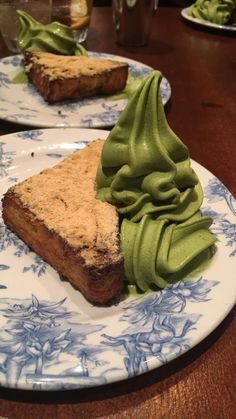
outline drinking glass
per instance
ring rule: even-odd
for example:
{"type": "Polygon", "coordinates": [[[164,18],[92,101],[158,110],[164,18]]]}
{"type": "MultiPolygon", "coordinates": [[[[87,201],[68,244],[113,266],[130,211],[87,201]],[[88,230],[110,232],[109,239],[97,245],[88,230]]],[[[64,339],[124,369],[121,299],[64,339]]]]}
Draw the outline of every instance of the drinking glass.
{"type": "Polygon", "coordinates": [[[68,26],[72,29],[74,36],[77,42],[81,43],[86,39],[90,23],[93,3],[93,0],[73,0],[69,1],[65,0],[53,0],[52,9],[52,20],[57,21],[64,24],[68,26]]]}

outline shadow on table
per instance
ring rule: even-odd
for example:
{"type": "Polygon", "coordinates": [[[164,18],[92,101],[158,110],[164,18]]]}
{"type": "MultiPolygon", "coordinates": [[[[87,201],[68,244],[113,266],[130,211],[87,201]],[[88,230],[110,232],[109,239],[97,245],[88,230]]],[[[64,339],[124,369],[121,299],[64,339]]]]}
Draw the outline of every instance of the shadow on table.
{"type": "MultiPolygon", "coordinates": [[[[194,362],[202,355],[219,339],[229,326],[234,319],[236,312],[235,307],[221,324],[220,324],[216,330],[195,347],[175,360],[154,370],[134,378],[94,388],[90,388],[74,390],[61,391],[32,391],[9,389],[4,388],[0,389],[0,398],[19,402],[35,404],[38,403],[53,404],[61,404],[99,401],[115,397],[129,394],[129,393],[144,389],[165,379],[168,379],[172,374],[176,374],[188,367],[190,368],[183,373],[187,375],[195,369],[194,362]]],[[[175,381],[178,382],[182,379],[182,374],[178,377],[175,377],[175,381]]],[[[158,392],[155,388],[155,394],[158,392]]],[[[129,401],[132,405],[132,400],[129,401]]]]}

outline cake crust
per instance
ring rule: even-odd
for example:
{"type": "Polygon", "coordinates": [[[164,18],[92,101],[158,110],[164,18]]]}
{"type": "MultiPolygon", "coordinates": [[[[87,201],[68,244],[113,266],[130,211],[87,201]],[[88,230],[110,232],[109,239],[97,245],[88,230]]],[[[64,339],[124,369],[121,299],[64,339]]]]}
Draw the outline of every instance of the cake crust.
{"type": "Polygon", "coordinates": [[[96,171],[102,147],[104,141],[98,140],[93,142],[83,150],[74,153],[63,161],[52,168],[43,171],[10,188],[4,196],[3,201],[3,220],[22,240],[47,262],[56,269],[60,276],[67,278],[75,287],[79,289],[88,300],[95,303],[104,304],[110,301],[121,292],[123,285],[123,258],[120,251],[119,234],[119,219],[115,208],[109,204],[96,200],[95,181],[96,171]]]}
{"type": "Polygon", "coordinates": [[[47,102],[52,104],[67,99],[78,99],[98,95],[110,95],[116,93],[124,88],[128,77],[128,64],[126,63],[94,57],[80,56],[62,56],[44,52],[34,52],[27,50],[24,54],[24,60],[25,70],[30,80],[39,92],[47,102]]]}

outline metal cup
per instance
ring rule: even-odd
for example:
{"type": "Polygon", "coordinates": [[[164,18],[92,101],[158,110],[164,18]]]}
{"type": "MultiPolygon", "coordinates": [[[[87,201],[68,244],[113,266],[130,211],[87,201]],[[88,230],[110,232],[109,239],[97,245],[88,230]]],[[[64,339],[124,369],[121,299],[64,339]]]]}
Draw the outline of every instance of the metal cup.
{"type": "Polygon", "coordinates": [[[142,46],[148,43],[151,30],[152,19],[158,3],[158,0],[112,0],[113,15],[114,25],[115,23],[116,39],[117,43],[121,44],[125,46],[142,46]]]}

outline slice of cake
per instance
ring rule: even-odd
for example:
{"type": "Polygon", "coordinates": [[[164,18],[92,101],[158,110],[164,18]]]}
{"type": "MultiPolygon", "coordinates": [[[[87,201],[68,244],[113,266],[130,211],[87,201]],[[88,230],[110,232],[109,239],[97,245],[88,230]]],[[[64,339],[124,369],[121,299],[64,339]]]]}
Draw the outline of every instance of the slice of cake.
{"type": "Polygon", "coordinates": [[[65,277],[77,288],[81,291],[88,300],[97,303],[104,303],[108,302],[121,291],[123,282],[123,259],[120,252],[118,215],[114,206],[96,199],[95,180],[97,168],[100,157],[103,141],[97,139],[84,149],[74,153],[63,161],[52,168],[47,169],[10,188],[3,198],[3,221],[30,247],[47,262],[57,270],[60,276],[65,277]]]}
{"type": "Polygon", "coordinates": [[[101,58],[82,56],[71,56],[57,55],[45,52],[35,52],[27,50],[24,55],[24,60],[25,70],[30,80],[45,100],[50,103],[55,103],[67,99],[74,99],[88,97],[98,95],[110,95],[122,90],[125,86],[128,75],[128,64],[123,62],[108,60],[101,58]]]}
{"type": "Polygon", "coordinates": [[[203,215],[200,210],[203,199],[203,191],[198,177],[192,168],[187,148],[169,127],[164,112],[160,90],[161,73],[154,71],[145,80],[131,98],[116,125],[109,134],[105,142],[96,141],[82,151],[74,154],[56,166],[26,180],[20,184],[9,189],[3,200],[3,218],[6,224],[63,276],[67,277],[91,301],[98,303],[106,303],[121,291],[123,274],[126,281],[144,292],[154,287],[163,288],[181,279],[190,278],[192,273],[212,257],[216,238],[209,229],[212,223],[211,217],[203,215]]]}

